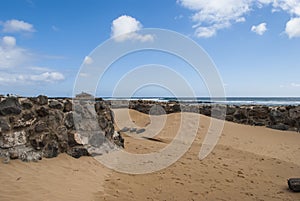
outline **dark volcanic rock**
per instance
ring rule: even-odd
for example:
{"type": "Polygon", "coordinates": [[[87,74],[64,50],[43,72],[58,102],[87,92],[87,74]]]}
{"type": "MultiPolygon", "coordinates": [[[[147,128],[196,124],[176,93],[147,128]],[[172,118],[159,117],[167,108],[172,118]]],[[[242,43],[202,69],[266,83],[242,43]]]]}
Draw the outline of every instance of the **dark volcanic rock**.
{"type": "Polygon", "coordinates": [[[100,117],[99,118],[99,124],[102,129],[105,129],[107,127],[108,123],[104,117],[102,116],[100,117]]]}
{"type": "Polygon", "coordinates": [[[248,119],[247,116],[247,110],[244,108],[240,108],[238,111],[237,109],[233,116],[235,120],[235,122],[242,123],[246,123],[248,119]]]}
{"type": "Polygon", "coordinates": [[[25,100],[21,102],[21,105],[24,110],[28,110],[32,108],[33,106],[33,105],[29,100],[25,100]]]}
{"type": "Polygon", "coordinates": [[[13,97],[8,97],[10,98],[7,98],[0,102],[0,115],[20,114],[21,113],[21,109],[22,109],[20,104],[17,98],[13,97]]]}
{"type": "Polygon", "coordinates": [[[130,129],[131,128],[125,127],[123,128],[118,132],[128,132],[130,129]]]}
{"type": "Polygon", "coordinates": [[[48,109],[44,107],[41,107],[37,109],[36,112],[37,113],[39,117],[44,117],[48,115],[49,115],[49,109],[48,109]]]}
{"type": "Polygon", "coordinates": [[[73,147],[79,145],[75,139],[75,134],[71,132],[68,132],[67,136],[68,134],[68,143],[69,147],[73,147]]]}
{"type": "Polygon", "coordinates": [[[226,113],[228,115],[233,115],[235,113],[236,109],[236,107],[234,106],[227,106],[226,113]]]}
{"type": "Polygon", "coordinates": [[[95,107],[96,112],[98,113],[102,110],[106,108],[106,106],[104,102],[96,102],[95,107]]]}
{"type": "Polygon", "coordinates": [[[136,133],[139,134],[145,132],[145,129],[143,128],[136,130],[136,133]]]}
{"type": "Polygon", "coordinates": [[[2,133],[2,135],[0,135],[0,148],[8,148],[15,147],[17,146],[26,144],[27,141],[26,136],[26,132],[24,131],[16,131],[14,132],[2,133]]]}
{"type": "Polygon", "coordinates": [[[121,135],[120,132],[116,132],[115,130],[113,137],[114,143],[118,145],[119,146],[124,148],[124,140],[121,135]]]}
{"type": "Polygon", "coordinates": [[[256,119],[264,119],[268,118],[269,114],[268,107],[254,107],[250,110],[249,111],[248,115],[251,117],[255,118],[256,119]]]}
{"type": "Polygon", "coordinates": [[[56,110],[51,111],[50,109],[48,117],[47,115],[47,119],[46,122],[49,127],[55,130],[58,127],[63,124],[64,115],[62,111],[56,110]]]}
{"type": "Polygon", "coordinates": [[[45,105],[48,104],[48,97],[43,95],[39,95],[36,100],[37,104],[41,105],[45,105]]]}
{"type": "Polygon", "coordinates": [[[47,137],[48,139],[49,132],[46,132],[42,133],[34,133],[29,136],[29,141],[31,145],[35,150],[39,150],[44,147],[47,142],[47,137]]]}
{"type": "Polygon", "coordinates": [[[73,105],[71,101],[70,100],[66,100],[64,103],[64,107],[63,112],[68,112],[72,111],[73,105]]]}
{"type": "Polygon", "coordinates": [[[10,130],[10,126],[8,122],[7,122],[5,118],[1,118],[0,116],[0,134],[2,132],[9,131],[10,130]]]}
{"type": "Polygon", "coordinates": [[[129,130],[132,134],[132,132],[136,132],[137,130],[137,128],[132,128],[129,130]]]}
{"type": "Polygon", "coordinates": [[[66,152],[68,148],[68,131],[66,127],[65,126],[62,126],[58,127],[56,131],[56,135],[57,139],[58,139],[60,152],[66,152]]]}
{"type": "Polygon", "coordinates": [[[74,123],[73,114],[74,113],[70,112],[66,114],[65,117],[64,124],[67,128],[72,129],[70,128],[74,128],[74,123]]]}
{"type": "Polygon", "coordinates": [[[287,130],[289,129],[289,126],[282,123],[279,123],[279,124],[267,126],[269,128],[280,130],[284,130],[282,131],[287,130]]]}
{"type": "Polygon", "coordinates": [[[76,146],[71,148],[66,152],[70,155],[75,158],[80,158],[82,156],[89,156],[89,154],[87,150],[87,149],[82,146],[76,146]]]}
{"type": "Polygon", "coordinates": [[[32,112],[24,112],[22,115],[22,119],[25,121],[29,121],[34,119],[35,117],[34,118],[34,113],[32,112]]]}
{"type": "Polygon", "coordinates": [[[59,110],[63,109],[63,104],[58,101],[54,100],[52,100],[49,105],[49,107],[55,109],[59,109],[59,110]]]}
{"type": "Polygon", "coordinates": [[[38,122],[35,126],[35,132],[39,133],[47,131],[49,131],[49,130],[46,123],[44,122],[38,122]]]}
{"type": "Polygon", "coordinates": [[[300,119],[300,106],[296,107],[292,109],[289,110],[289,117],[293,119],[300,119]]]}
{"type": "Polygon", "coordinates": [[[78,101],[80,104],[75,105],[78,109],[76,114],[78,117],[76,124],[83,131],[93,131],[92,133],[97,135],[81,135],[75,128],[75,123],[73,117],[73,102],[69,99],[51,99],[49,102],[47,96],[39,96],[34,98],[1,97],[0,102],[0,157],[4,157],[8,163],[10,159],[19,159],[23,161],[35,161],[39,160],[43,157],[51,158],[56,156],[60,153],[67,153],[75,157],[97,154],[103,154],[116,149],[116,146],[123,147],[124,141],[121,135],[114,135],[114,116],[107,103],[100,99],[95,103],[94,101],[82,99],[78,101]]]}
{"type": "Polygon", "coordinates": [[[44,147],[42,151],[43,152],[43,156],[47,158],[51,158],[56,157],[59,153],[59,146],[57,141],[53,140],[53,141],[48,142],[44,147]]]}
{"type": "Polygon", "coordinates": [[[9,121],[12,127],[15,129],[23,128],[31,126],[34,121],[34,119],[26,120],[23,118],[18,118],[14,116],[10,116],[12,117],[9,117],[9,121]]]}

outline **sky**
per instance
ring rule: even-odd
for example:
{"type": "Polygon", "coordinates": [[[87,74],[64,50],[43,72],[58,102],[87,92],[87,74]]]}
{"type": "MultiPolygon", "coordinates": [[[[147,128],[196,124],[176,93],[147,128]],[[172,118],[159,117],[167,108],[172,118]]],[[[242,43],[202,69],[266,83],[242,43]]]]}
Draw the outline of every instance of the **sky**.
{"type": "MultiPolygon", "coordinates": [[[[92,64],[94,60],[101,60],[101,55],[97,58],[92,58],[91,53],[97,51],[97,47],[109,40],[116,46],[124,44],[150,44],[156,42],[158,35],[143,33],[144,28],[156,28],[175,32],[198,44],[212,61],[222,81],[226,96],[279,96],[300,97],[300,0],[150,0],[26,0],[1,0],[0,4],[0,94],[17,94],[23,96],[35,96],[41,94],[52,96],[73,96],[75,83],[82,76],[87,77],[87,73],[81,72],[83,66],[92,64]]],[[[201,74],[197,76],[193,69],[192,65],[175,55],[159,51],[146,50],[129,54],[113,62],[99,81],[95,95],[100,96],[112,96],[114,89],[122,83],[118,91],[129,91],[124,95],[149,96],[187,96],[186,90],[174,78],[175,74],[187,81],[196,96],[208,96],[211,92],[201,74]],[[130,80],[140,81],[153,79],[152,84],[144,85],[134,89],[130,80]],[[163,86],[154,82],[160,77],[173,86],[163,86]],[[138,69],[146,70],[136,75],[138,69]],[[169,71],[158,71],[160,67],[169,71]]]]}

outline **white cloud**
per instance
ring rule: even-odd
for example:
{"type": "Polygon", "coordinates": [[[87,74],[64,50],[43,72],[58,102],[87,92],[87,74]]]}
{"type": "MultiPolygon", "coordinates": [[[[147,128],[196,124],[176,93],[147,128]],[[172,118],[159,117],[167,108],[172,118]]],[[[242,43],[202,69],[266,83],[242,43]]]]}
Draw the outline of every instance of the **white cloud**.
{"type": "Polygon", "coordinates": [[[62,74],[58,72],[44,72],[44,73],[36,75],[31,75],[29,76],[30,80],[35,81],[40,81],[49,82],[60,81],[65,79],[63,74],[62,74]]]}
{"type": "Polygon", "coordinates": [[[193,26],[196,30],[196,37],[210,37],[215,35],[218,30],[229,27],[233,23],[242,22],[246,19],[242,16],[250,11],[249,1],[245,0],[209,0],[211,1],[203,0],[178,0],[177,2],[184,7],[189,9],[193,11],[192,20],[197,24],[193,26]]]}
{"type": "Polygon", "coordinates": [[[3,85],[19,84],[20,85],[29,84],[33,84],[37,82],[46,82],[51,83],[64,80],[65,79],[64,75],[59,72],[46,72],[39,74],[35,74],[13,73],[9,73],[1,72],[0,70],[0,86],[3,85]]]}
{"type": "Polygon", "coordinates": [[[87,64],[92,64],[93,63],[93,59],[91,57],[87,56],[84,58],[84,62],[82,63],[87,64]]]}
{"type": "Polygon", "coordinates": [[[195,35],[198,37],[208,38],[213,36],[216,35],[216,29],[213,27],[198,27],[196,30],[195,35]]]}
{"type": "Polygon", "coordinates": [[[15,38],[11,36],[4,36],[0,41],[0,85],[19,84],[26,84],[30,83],[31,84],[37,82],[54,82],[64,80],[65,78],[63,74],[59,72],[51,70],[51,69],[43,67],[31,67],[30,63],[34,60],[36,56],[28,50],[22,48],[17,46],[17,43],[15,38]]]}
{"type": "Polygon", "coordinates": [[[285,32],[288,36],[289,38],[300,37],[300,17],[296,18],[293,18],[288,21],[285,28],[285,32]]]}
{"type": "MultiPolygon", "coordinates": [[[[245,15],[250,12],[256,7],[261,8],[268,5],[271,5],[271,11],[283,11],[288,13],[295,18],[296,17],[300,17],[300,0],[221,0],[177,0],[177,3],[193,12],[191,19],[196,23],[193,27],[195,30],[195,35],[198,37],[210,37],[215,35],[220,30],[229,27],[233,24],[243,22],[246,20],[245,15]]],[[[292,30],[297,30],[297,31],[292,31],[292,37],[298,36],[298,30],[299,29],[298,22],[293,21],[292,30]]],[[[253,27],[255,32],[262,35],[265,32],[263,24],[261,27],[253,27]]],[[[290,38],[290,32],[286,31],[290,38]]]]}
{"type": "Polygon", "coordinates": [[[32,24],[19,20],[13,19],[11,20],[9,20],[3,23],[3,32],[9,33],[20,32],[24,32],[22,31],[29,32],[34,32],[35,30],[32,24]]]}
{"type": "Polygon", "coordinates": [[[2,42],[3,46],[8,47],[10,48],[15,46],[16,44],[16,39],[14,37],[10,36],[5,36],[2,38],[2,42]]]}
{"type": "Polygon", "coordinates": [[[21,67],[21,65],[25,64],[30,60],[32,59],[30,54],[28,51],[17,46],[16,45],[16,40],[14,37],[8,36],[4,36],[1,41],[0,48],[0,69],[9,68],[21,67]]]}
{"type": "Polygon", "coordinates": [[[300,16],[300,1],[298,0],[273,0],[272,2],[274,9],[280,10],[280,9],[289,13],[293,15],[297,15],[300,16]]]}
{"type": "Polygon", "coordinates": [[[142,29],[142,25],[139,21],[134,18],[130,16],[124,15],[122,15],[116,19],[112,22],[111,31],[111,36],[116,40],[114,41],[121,42],[127,40],[136,40],[142,42],[153,41],[153,36],[149,34],[144,35],[136,33],[142,29]]]}
{"type": "Polygon", "coordinates": [[[259,35],[263,35],[267,30],[266,24],[267,25],[266,23],[262,23],[256,26],[254,24],[251,28],[251,31],[259,35]]]}
{"type": "Polygon", "coordinates": [[[82,77],[86,77],[91,76],[89,74],[85,73],[81,73],[78,75],[82,77]]]}
{"type": "Polygon", "coordinates": [[[31,67],[27,68],[36,72],[38,71],[39,72],[45,72],[50,71],[52,70],[46,67],[32,66],[34,67],[31,67]]]}
{"type": "Polygon", "coordinates": [[[234,21],[238,23],[241,22],[245,22],[247,20],[243,17],[241,17],[235,20],[237,21],[234,21]]]}

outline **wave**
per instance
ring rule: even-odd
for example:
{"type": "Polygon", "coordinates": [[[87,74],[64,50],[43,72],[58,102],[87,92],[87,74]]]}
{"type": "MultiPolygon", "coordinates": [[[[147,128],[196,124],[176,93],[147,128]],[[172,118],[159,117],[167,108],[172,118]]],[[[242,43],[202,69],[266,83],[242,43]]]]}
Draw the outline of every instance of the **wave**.
{"type": "Polygon", "coordinates": [[[118,97],[107,97],[103,99],[106,100],[125,100],[129,101],[134,100],[141,100],[159,102],[176,102],[190,104],[217,104],[238,105],[264,105],[268,106],[293,105],[300,105],[300,97],[233,97],[221,98],[199,97],[194,97],[196,98],[188,97],[178,97],[180,98],[172,97],[118,97]]]}

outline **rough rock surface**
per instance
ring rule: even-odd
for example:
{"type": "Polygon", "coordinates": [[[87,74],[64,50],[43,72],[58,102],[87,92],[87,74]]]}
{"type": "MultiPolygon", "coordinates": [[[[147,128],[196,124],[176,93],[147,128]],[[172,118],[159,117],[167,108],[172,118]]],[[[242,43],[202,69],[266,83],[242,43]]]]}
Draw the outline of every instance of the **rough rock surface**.
{"type": "Polygon", "coordinates": [[[9,159],[20,159],[23,161],[37,161],[44,157],[49,158],[55,157],[61,153],[66,153],[77,158],[84,156],[96,154],[102,154],[112,149],[124,146],[124,141],[120,135],[115,133],[113,125],[114,121],[112,112],[106,103],[101,100],[94,101],[86,100],[74,100],[66,98],[60,99],[51,99],[46,96],[40,96],[32,98],[2,97],[0,101],[0,157],[4,157],[4,161],[9,161],[9,159]],[[76,110],[72,111],[74,102],[79,103],[75,105],[76,110]]]}
{"type": "Polygon", "coordinates": [[[239,106],[233,105],[213,105],[205,103],[193,104],[182,103],[176,102],[159,102],[144,100],[133,100],[129,101],[123,100],[114,100],[109,102],[112,108],[122,108],[126,107],[132,109],[148,114],[158,115],[162,113],[168,113],[181,112],[181,111],[188,112],[199,113],[207,116],[211,116],[214,110],[214,117],[222,117],[223,115],[219,109],[220,114],[218,114],[218,108],[226,107],[226,115],[225,117],[227,121],[231,121],[237,123],[250,125],[257,126],[265,126],[274,129],[295,131],[300,132],[300,106],[273,106],[251,105],[243,105],[239,106]],[[163,112],[160,110],[164,110],[163,112]]]}

